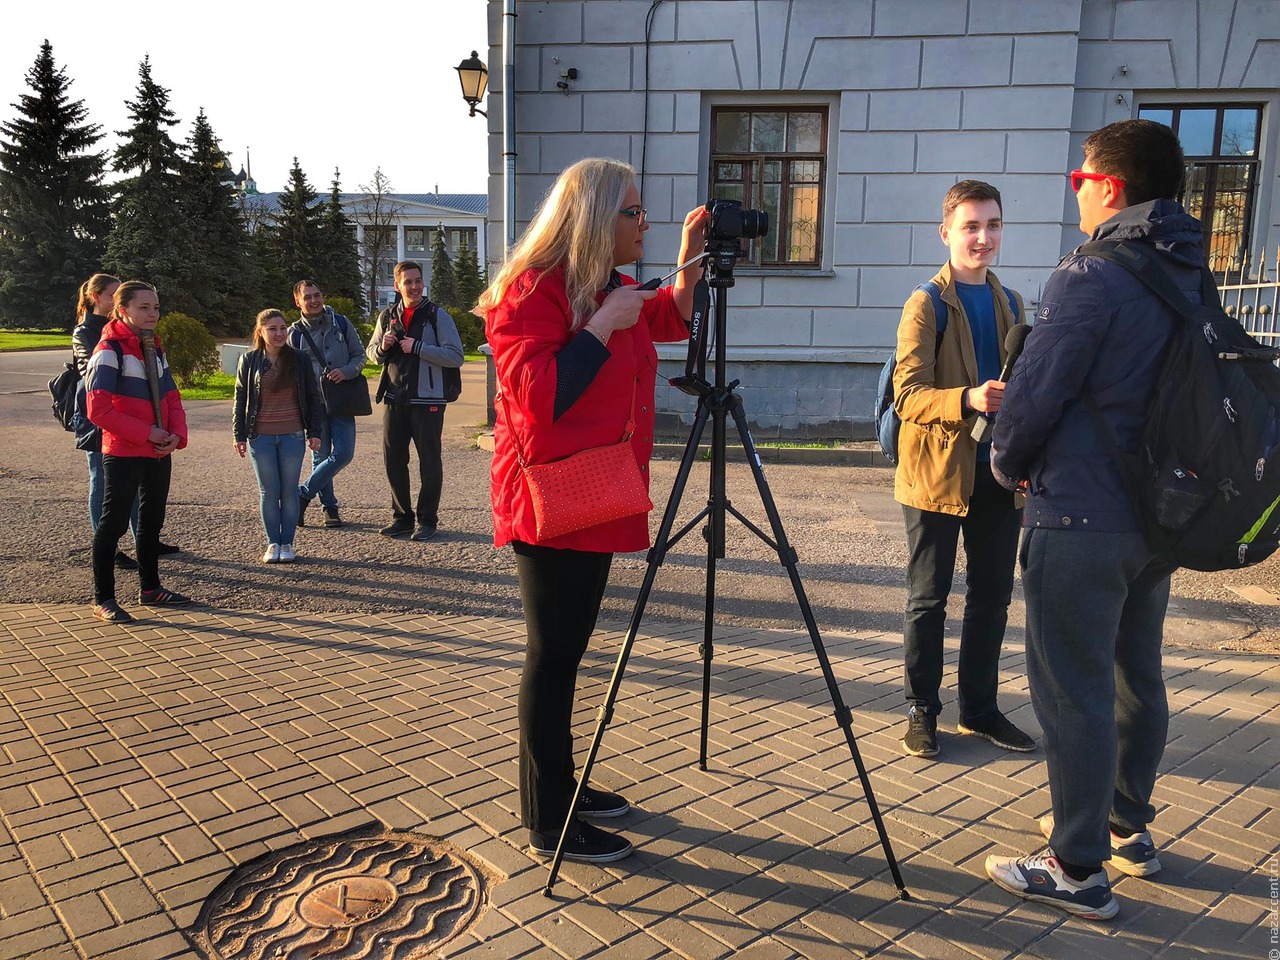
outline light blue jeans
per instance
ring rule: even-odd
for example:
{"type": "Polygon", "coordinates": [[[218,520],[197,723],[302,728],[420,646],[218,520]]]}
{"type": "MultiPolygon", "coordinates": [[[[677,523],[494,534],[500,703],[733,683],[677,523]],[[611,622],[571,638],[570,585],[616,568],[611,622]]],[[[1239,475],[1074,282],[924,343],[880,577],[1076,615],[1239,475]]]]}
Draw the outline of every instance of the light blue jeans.
{"type": "MultiPolygon", "coordinates": [[[[89,512],[92,530],[96,533],[102,514],[105,490],[105,480],[103,470],[103,455],[98,451],[86,451],[89,475],[89,512]]],[[[138,525],[138,502],[135,497],[130,516],[130,527],[136,544],[138,525]]]]}
{"type": "Polygon", "coordinates": [[[312,472],[306,483],[299,486],[299,496],[308,501],[318,495],[322,506],[330,510],[337,510],[338,504],[333,488],[333,478],[353,460],[356,436],[355,417],[326,417],[322,426],[320,450],[312,452],[312,472]]]}
{"type": "Polygon", "coordinates": [[[257,478],[260,491],[260,511],[268,542],[276,544],[292,544],[298,520],[299,506],[297,487],[306,446],[305,434],[301,431],[290,434],[274,435],[258,435],[248,441],[248,453],[257,478]]]}

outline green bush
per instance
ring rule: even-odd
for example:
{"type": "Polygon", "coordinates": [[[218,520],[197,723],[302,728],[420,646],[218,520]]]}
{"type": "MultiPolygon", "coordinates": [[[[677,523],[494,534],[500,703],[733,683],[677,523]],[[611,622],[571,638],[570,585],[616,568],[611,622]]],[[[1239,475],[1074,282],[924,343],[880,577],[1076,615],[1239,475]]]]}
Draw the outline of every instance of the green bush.
{"type": "Polygon", "coordinates": [[[159,320],[157,330],[168,359],[170,369],[179,387],[201,384],[219,368],[215,339],[200,320],[181,313],[168,313],[159,320]]]}
{"type": "Polygon", "coordinates": [[[446,309],[454,320],[463,344],[464,353],[473,354],[477,352],[480,345],[485,342],[484,322],[479,317],[461,308],[453,307],[446,309]]]}

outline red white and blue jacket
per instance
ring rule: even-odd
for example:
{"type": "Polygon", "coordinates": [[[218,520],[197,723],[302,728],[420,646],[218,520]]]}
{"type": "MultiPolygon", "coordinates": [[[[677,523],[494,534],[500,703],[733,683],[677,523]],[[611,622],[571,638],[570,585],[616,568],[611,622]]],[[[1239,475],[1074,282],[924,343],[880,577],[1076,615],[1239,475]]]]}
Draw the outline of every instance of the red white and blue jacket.
{"type": "MultiPolygon", "coordinates": [[[[92,356],[85,376],[87,395],[87,416],[102,432],[102,454],[123,457],[159,458],[149,438],[155,420],[140,341],[136,333],[124,321],[112,320],[103,329],[101,338],[92,356]],[[112,340],[119,348],[119,354],[112,344],[112,340]]],[[[155,339],[161,399],[161,428],[180,437],[178,449],[186,448],[188,439],[187,424],[179,393],[157,335],[155,339]]]]}

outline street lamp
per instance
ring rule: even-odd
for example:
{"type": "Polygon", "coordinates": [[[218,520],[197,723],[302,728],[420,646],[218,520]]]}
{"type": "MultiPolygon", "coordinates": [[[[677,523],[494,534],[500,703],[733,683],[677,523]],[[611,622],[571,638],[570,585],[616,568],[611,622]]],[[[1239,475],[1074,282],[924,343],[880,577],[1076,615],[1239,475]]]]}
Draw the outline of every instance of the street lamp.
{"type": "Polygon", "coordinates": [[[474,116],[478,113],[487,118],[487,113],[476,108],[484,97],[487,88],[488,70],[484,63],[478,59],[477,51],[472,50],[470,57],[464,60],[455,68],[458,72],[464,101],[470,106],[470,116],[474,116]]]}

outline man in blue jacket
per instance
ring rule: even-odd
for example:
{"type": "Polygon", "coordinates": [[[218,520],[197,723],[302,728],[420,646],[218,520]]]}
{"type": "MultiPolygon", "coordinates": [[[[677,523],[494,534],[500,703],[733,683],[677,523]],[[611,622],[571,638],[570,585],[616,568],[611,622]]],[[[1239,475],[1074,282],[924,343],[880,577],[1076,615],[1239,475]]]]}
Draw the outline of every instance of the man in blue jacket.
{"type": "MultiPolygon", "coordinates": [[[[1155,814],[1150,798],[1167,736],[1168,708],[1161,670],[1161,645],[1171,572],[1148,549],[1117,470],[1084,398],[1091,395],[1127,453],[1136,449],[1177,315],[1122,267],[1096,258],[1067,255],[1047,283],[1026,348],[1006,388],[993,435],[992,470],[1003,484],[1027,490],[1020,561],[1027,612],[1027,663],[1032,703],[1044,733],[1052,812],[1039,823],[1051,846],[1048,854],[1022,858],[987,857],[986,871],[997,884],[1021,897],[1053,904],[1088,919],[1108,919],[1117,913],[1104,863],[1133,876],[1148,876],[1161,869],[1148,827],[1155,814]]],[[[1182,150],[1171,128],[1138,118],[1109,125],[1085,139],[1083,167],[1070,174],[1079,209],[1081,231],[1096,240],[1120,240],[1143,245],[1195,302],[1201,302],[1202,225],[1174,201],[1184,178],[1182,150]]]]}

